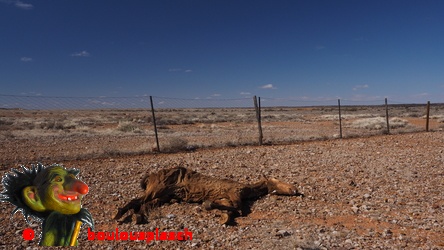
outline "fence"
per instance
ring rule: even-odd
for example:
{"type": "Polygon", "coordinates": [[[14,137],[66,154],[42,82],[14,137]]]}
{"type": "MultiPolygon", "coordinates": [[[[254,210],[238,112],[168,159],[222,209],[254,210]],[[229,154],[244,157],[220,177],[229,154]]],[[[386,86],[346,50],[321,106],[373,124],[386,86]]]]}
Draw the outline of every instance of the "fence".
{"type": "Polygon", "coordinates": [[[300,141],[369,136],[379,134],[442,130],[444,126],[444,104],[413,104],[389,103],[385,100],[370,102],[356,102],[348,100],[334,100],[319,102],[271,98],[223,99],[182,99],[144,96],[138,97],[53,97],[0,95],[0,140],[4,142],[0,153],[8,154],[7,146],[25,154],[31,151],[38,152],[42,146],[55,144],[68,148],[58,153],[59,158],[68,158],[75,153],[80,158],[100,155],[135,154],[159,151],[168,152],[208,147],[219,147],[245,145],[278,144],[287,144],[300,141]]]}

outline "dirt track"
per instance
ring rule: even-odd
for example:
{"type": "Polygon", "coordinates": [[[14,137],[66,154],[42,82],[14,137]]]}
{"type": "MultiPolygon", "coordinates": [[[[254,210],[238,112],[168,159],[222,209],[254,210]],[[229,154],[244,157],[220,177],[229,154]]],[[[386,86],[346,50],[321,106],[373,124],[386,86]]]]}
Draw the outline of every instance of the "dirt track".
{"type": "MultiPolygon", "coordinates": [[[[309,142],[292,145],[253,147],[237,147],[172,154],[152,154],[101,159],[57,162],[67,167],[75,167],[81,169],[80,178],[90,186],[89,194],[84,199],[83,204],[93,215],[97,231],[114,232],[117,227],[120,232],[152,231],[157,228],[162,231],[181,231],[185,228],[193,232],[193,240],[184,242],[172,241],[152,241],[149,246],[160,249],[358,249],[444,249],[444,132],[434,132],[309,142]],[[172,204],[153,211],[150,223],[144,225],[118,224],[111,219],[118,207],[140,194],[139,181],[145,173],[180,164],[208,175],[232,179],[247,183],[258,180],[262,173],[297,185],[305,197],[289,197],[267,196],[254,203],[248,216],[237,219],[238,226],[219,226],[216,211],[204,211],[199,204],[172,204]]],[[[0,248],[10,249],[37,246],[37,239],[27,242],[22,239],[21,233],[27,226],[20,212],[9,218],[14,206],[1,202],[1,208],[4,212],[0,215],[0,248]]],[[[82,247],[109,248],[145,248],[147,243],[138,241],[88,241],[86,227],[80,232],[79,243],[82,247]]],[[[2,177],[8,169],[19,165],[9,164],[2,166],[0,173],[2,177]]],[[[52,148],[33,149],[43,155],[52,148]]],[[[41,227],[34,221],[31,226],[38,233],[41,227]]],[[[15,159],[9,155],[1,157],[0,161],[15,159]]],[[[50,156],[44,164],[53,164],[50,156]]],[[[20,162],[26,162],[26,157],[20,156],[20,162]]]]}

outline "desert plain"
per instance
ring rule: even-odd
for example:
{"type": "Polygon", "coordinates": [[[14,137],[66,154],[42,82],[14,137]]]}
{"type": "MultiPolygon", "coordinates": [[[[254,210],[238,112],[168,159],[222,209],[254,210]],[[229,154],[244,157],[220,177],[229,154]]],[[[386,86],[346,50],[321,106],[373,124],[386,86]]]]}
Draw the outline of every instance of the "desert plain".
{"type": "MultiPolygon", "coordinates": [[[[38,110],[0,109],[0,176],[13,169],[41,162],[46,165],[57,163],[69,168],[80,168],[79,178],[89,185],[89,192],[81,202],[93,215],[96,232],[124,231],[129,232],[154,231],[182,231],[186,228],[193,233],[193,239],[188,241],[112,241],[88,240],[87,228],[82,228],[79,237],[79,244],[82,248],[113,249],[143,249],[149,247],[155,249],[444,249],[444,105],[433,105],[430,110],[429,131],[426,132],[425,105],[396,105],[389,108],[390,132],[386,128],[385,106],[355,106],[343,107],[340,131],[337,107],[262,108],[263,145],[258,147],[258,126],[254,109],[168,109],[155,111],[160,148],[158,152],[153,125],[153,118],[149,110],[38,110]],[[257,181],[263,175],[277,178],[295,185],[304,196],[293,197],[267,195],[251,204],[251,213],[236,219],[237,225],[227,226],[218,224],[219,211],[207,211],[199,204],[173,203],[154,209],[147,224],[119,223],[112,219],[118,208],[142,193],[139,183],[144,174],[173,166],[184,166],[211,176],[230,179],[245,183],[257,181]]],[[[2,202],[0,220],[0,249],[32,249],[38,246],[40,223],[31,219],[27,225],[20,211],[12,215],[13,205],[2,202]],[[24,228],[32,228],[37,233],[34,240],[26,241],[21,237],[24,228]]]]}

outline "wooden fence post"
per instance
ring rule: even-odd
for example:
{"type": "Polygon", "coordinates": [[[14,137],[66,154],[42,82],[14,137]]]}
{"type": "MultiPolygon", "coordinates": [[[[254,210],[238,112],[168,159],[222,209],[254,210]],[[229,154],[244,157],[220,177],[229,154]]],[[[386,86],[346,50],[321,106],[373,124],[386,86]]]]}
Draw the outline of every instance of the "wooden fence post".
{"type": "Polygon", "coordinates": [[[254,103],[254,104],[256,112],[256,116],[258,124],[259,136],[259,145],[262,145],[263,136],[262,131],[261,122],[261,118],[260,101],[260,96],[259,99],[259,104],[256,96],[253,97],[254,103]]]}
{"type": "Polygon", "coordinates": [[[427,104],[426,119],[426,132],[429,132],[429,124],[430,108],[430,101],[428,101],[427,104]]]}
{"type": "Polygon", "coordinates": [[[155,112],[153,104],[153,100],[151,95],[150,97],[150,100],[152,115],[154,127],[155,136],[156,140],[157,151],[160,152],[160,147],[158,137],[158,132],[156,123],[155,112]]]}
{"type": "Polygon", "coordinates": [[[386,114],[386,118],[387,130],[387,134],[390,134],[390,129],[389,120],[388,105],[387,98],[385,98],[385,102],[386,114]]]}
{"type": "Polygon", "coordinates": [[[339,136],[342,140],[343,135],[342,137],[342,123],[341,112],[341,108],[340,99],[338,99],[339,116],[339,120],[340,134],[339,136]]]}

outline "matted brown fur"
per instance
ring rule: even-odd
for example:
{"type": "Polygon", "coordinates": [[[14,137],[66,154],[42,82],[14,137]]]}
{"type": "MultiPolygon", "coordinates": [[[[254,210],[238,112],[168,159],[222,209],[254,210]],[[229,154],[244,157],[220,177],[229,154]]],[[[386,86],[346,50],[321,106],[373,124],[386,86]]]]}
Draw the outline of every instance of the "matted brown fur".
{"type": "Polygon", "coordinates": [[[132,200],[123,207],[119,209],[114,219],[118,220],[124,216],[129,210],[133,210],[135,216],[129,215],[123,222],[133,220],[137,223],[146,223],[149,210],[153,208],[172,201],[182,201],[192,203],[202,203],[207,210],[214,209],[219,209],[227,212],[221,216],[221,224],[227,224],[234,223],[234,217],[238,216],[246,201],[255,200],[266,194],[287,195],[300,195],[297,191],[296,187],[290,184],[282,182],[274,178],[268,179],[264,177],[261,181],[253,184],[243,184],[232,180],[209,177],[183,167],[176,167],[174,168],[161,170],[157,172],[146,175],[141,182],[141,187],[145,190],[145,194],[141,197],[132,200]]]}

